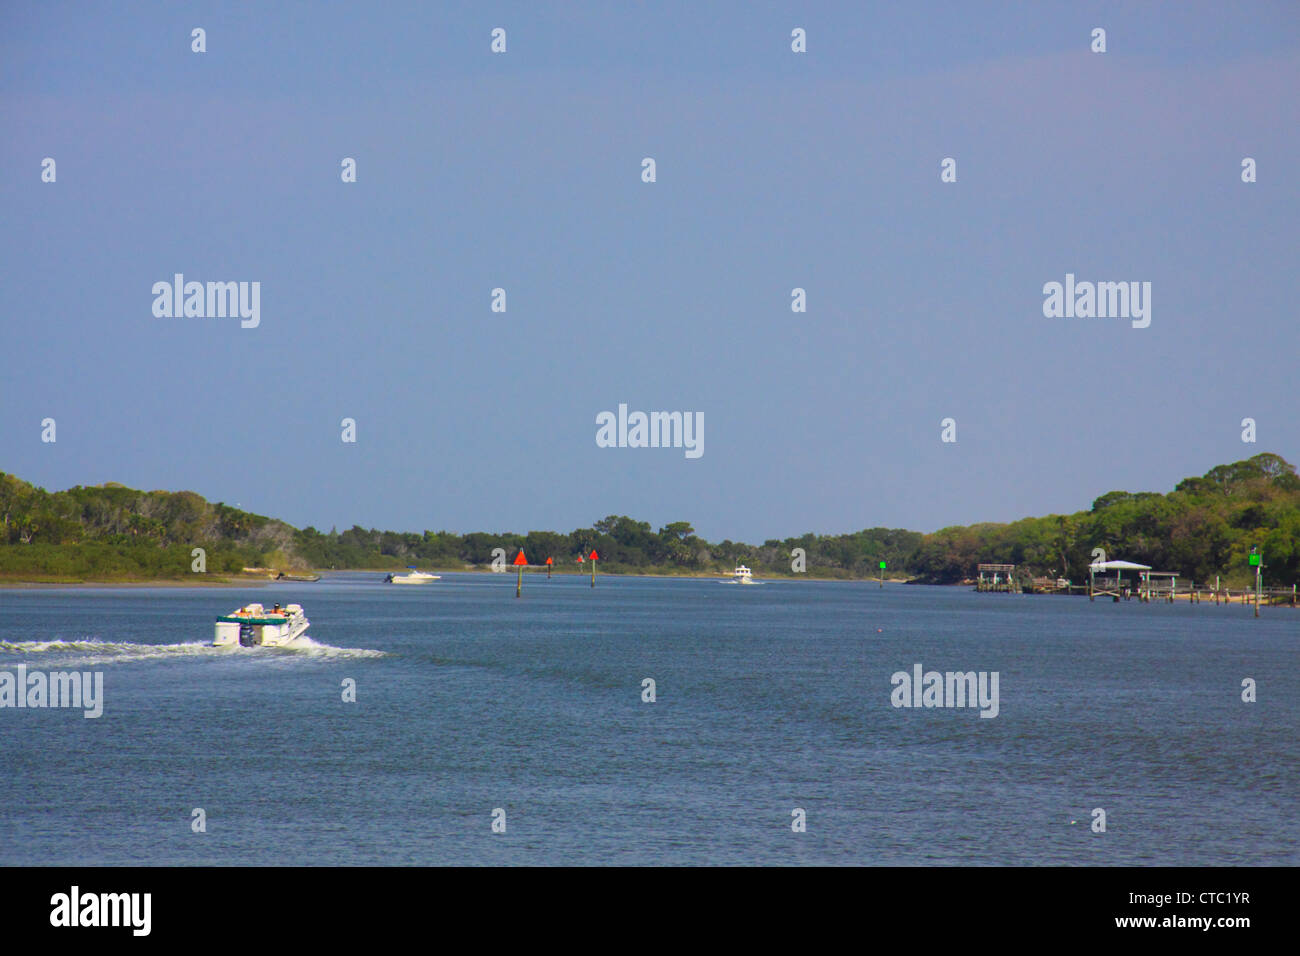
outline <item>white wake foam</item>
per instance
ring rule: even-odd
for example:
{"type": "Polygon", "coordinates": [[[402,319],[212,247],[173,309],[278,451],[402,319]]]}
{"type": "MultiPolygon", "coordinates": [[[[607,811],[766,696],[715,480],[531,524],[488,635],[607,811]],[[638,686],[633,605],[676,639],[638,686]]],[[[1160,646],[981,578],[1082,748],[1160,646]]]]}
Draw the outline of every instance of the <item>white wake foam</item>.
{"type": "Polygon", "coordinates": [[[6,642],[0,640],[0,655],[58,655],[60,664],[100,664],[152,660],[190,658],[229,658],[233,656],[260,658],[359,659],[385,656],[383,651],[367,649],[338,647],[319,643],[306,636],[302,636],[281,647],[253,647],[232,646],[214,647],[208,642],[199,641],[170,644],[147,644],[103,641],[92,639],[6,642]]]}

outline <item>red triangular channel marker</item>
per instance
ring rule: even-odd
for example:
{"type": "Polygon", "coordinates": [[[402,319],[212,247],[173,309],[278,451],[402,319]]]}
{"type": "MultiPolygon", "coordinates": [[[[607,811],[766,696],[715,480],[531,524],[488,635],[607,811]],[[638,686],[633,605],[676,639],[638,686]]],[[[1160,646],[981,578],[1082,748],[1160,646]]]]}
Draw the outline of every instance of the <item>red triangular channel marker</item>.
{"type": "Polygon", "coordinates": [[[553,564],[553,559],[552,557],[548,557],[545,562],[548,566],[553,564]]]}
{"type": "Polygon", "coordinates": [[[593,549],[589,557],[592,561],[598,560],[597,552],[593,549]]]}
{"type": "Polygon", "coordinates": [[[525,557],[522,548],[512,564],[519,566],[524,566],[528,563],[525,557]]]}

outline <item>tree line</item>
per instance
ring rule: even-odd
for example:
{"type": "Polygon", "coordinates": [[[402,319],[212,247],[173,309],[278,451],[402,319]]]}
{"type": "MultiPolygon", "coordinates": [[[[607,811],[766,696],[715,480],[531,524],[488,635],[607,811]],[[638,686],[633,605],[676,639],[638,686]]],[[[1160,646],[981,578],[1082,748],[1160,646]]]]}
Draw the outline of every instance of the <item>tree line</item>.
{"type": "Polygon", "coordinates": [[[874,577],[883,559],[889,574],[927,583],[957,583],[972,577],[979,562],[1016,564],[1021,574],[1083,580],[1095,550],[1203,582],[1218,575],[1235,584],[1251,577],[1246,558],[1253,546],[1263,551],[1269,579],[1286,583],[1300,578],[1300,482],[1295,467],[1277,455],[1265,453],[1183,480],[1170,493],[1112,491],[1097,498],[1088,511],[942,529],[929,534],[901,529],[873,528],[841,535],[805,535],[753,544],[702,539],[687,520],[656,527],[628,516],[611,515],[572,532],[401,532],[353,527],[344,531],[303,528],[206,500],[193,492],[140,491],[113,484],[49,492],[0,472],[0,576],[28,579],[182,578],[191,572],[193,547],[204,547],[208,572],[231,573],[250,566],[283,569],[391,569],[413,564],[441,570],[487,566],[500,548],[510,561],[521,548],[535,565],[551,556],[560,570],[577,567],[577,557],[597,550],[603,572],[684,574],[725,573],[742,562],[761,576],[874,577]]]}

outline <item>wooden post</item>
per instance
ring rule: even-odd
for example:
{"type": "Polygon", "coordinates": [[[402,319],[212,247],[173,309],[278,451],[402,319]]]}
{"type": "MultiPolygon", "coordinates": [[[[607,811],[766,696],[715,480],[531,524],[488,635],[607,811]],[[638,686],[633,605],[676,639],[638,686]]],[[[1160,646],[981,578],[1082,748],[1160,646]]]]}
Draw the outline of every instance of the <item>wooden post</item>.
{"type": "Polygon", "coordinates": [[[1220,603],[1220,580],[1219,575],[1216,575],[1215,588],[1214,586],[1215,602],[1217,607],[1220,603]]]}
{"type": "Polygon", "coordinates": [[[1262,570],[1262,555],[1258,554],[1257,547],[1253,547],[1249,558],[1249,565],[1256,568],[1256,582],[1254,590],[1254,609],[1253,616],[1259,618],[1259,608],[1261,596],[1262,570]]]}
{"type": "Polygon", "coordinates": [[[1257,565],[1256,586],[1254,618],[1259,618],[1259,613],[1261,592],[1262,576],[1262,561],[1261,564],[1257,565]]]}
{"type": "Polygon", "coordinates": [[[521,597],[522,579],[522,571],[527,561],[521,548],[513,563],[517,566],[517,583],[516,598],[521,597]]]}

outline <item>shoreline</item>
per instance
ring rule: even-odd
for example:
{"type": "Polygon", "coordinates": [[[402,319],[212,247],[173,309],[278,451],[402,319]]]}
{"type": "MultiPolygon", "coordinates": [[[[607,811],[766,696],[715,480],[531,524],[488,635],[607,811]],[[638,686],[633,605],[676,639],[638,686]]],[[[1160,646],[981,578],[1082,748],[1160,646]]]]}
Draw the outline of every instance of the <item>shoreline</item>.
{"type": "Polygon", "coordinates": [[[64,581],[60,582],[38,581],[0,580],[0,590],[58,589],[69,588],[149,588],[228,587],[251,585],[256,586],[263,586],[276,582],[260,578],[244,579],[232,578],[216,580],[189,581],[172,578],[149,580],[117,580],[64,581]]]}
{"type": "MultiPolygon", "coordinates": [[[[265,586],[273,584],[314,584],[320,582],[304,581],[279,581],[261,575],[245,577],[229,577],[216,580],[191,580],[172,578],[137,580],[34,581],[0,579],[0,591],[12,590],[79,588],[161,588],[265,586]]],[[[598,570],[596,576],[728,581],[732,578],[724,572],[716,574],[686,574],[603,572],[598,570]]],[[[860,578],[826,577],[802,574],[755,578],[756,582],[810,580],[827,582],[880,584],[878,578],[860,578]]],[[[387,574],[393,569],[330,569],[312,571],[323,577],[334,574],[387,574]]],[[[449,574],[494,574],[509,575],[510,571],[494,572],[489,568],[433,569],[432,573],[449,574]]],[[[555,572],[555,576],[588,577],[584,572],[563,571],[555,572]]],[[[911,584],[911,579],[885,578],[885,584],[911,584]]],[[[525,570],[533,574],[541,572],[546,566],[530,566],[525,570]]]]}
{"type": "MultiPolygon", "coordinates": [[[[44,581],[0,577],[0,592],[11,590],[45,590],[79,588],[110,589],[207,587],[212,588],[263,587],[274,584],[315,584],[319,581],[277,580],[264,574],[215,577],[195,574],[193,579],[171,578],[44,581]]],[[[709,573],[618,572],[597,570],[597,577],[730,581],[732,576],[725,572],[709,573]]],[[[813,581],[834,583],[880,585],[877,577],[856,578],[815,575],[804,573],[755,577],[755,584],[782,581],[813,581]]],[[[322,580],[329,576],[341,574],[384,575],[394,571],[388,568],[313,569],[310,573],[320,575],[322,580]]],[[[427,570],[440,574],[500,574],[508,577],[514,568],[502,572],[494,571],[489,567],[464,567],[453,569],[433,567],[427,570]]],[[[1242,586],[1229,587],[1225,584],[1220,587],[1221,596],[1231,592],[1231,603],[1252,603],[1253,589],[1242,586]]],[[[884,583],[891,585],[926,583],[913,578],[886,578],[884,583]]],[[[553,572],[555,576],[586,578],[590,572],[567,570],[553,572]]],[[[1214,603],[1212,589],[1198,588],[1201,603],[1214,603]]],[[[975,589],[968,581],[931,586],[975,589]]],[[[545,571],[545,565],[525,566],[526,573],[535,575],[545,571]]],[[[1188,593],[1180,592],[1174,596],[1178,603],[1192,600],[1188,593]]]]}

